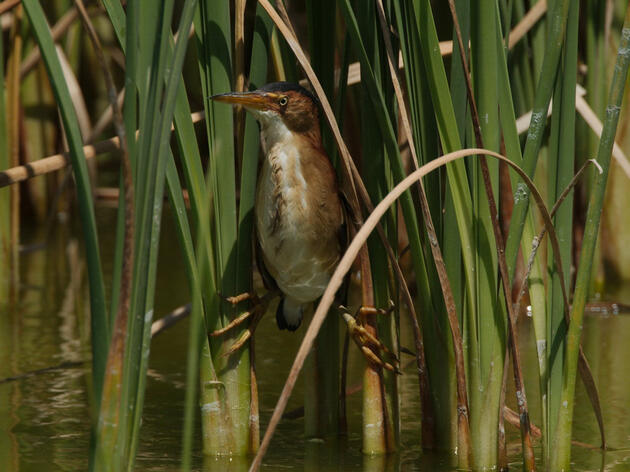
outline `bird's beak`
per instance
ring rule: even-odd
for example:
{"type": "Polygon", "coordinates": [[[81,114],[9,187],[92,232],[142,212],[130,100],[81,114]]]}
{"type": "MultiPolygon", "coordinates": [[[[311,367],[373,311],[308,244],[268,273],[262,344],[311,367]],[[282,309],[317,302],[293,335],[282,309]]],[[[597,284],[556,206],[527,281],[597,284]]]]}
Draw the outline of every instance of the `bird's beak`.
{"type": "Polygon", "coordinates": [[[273,102],[274,98],[271,94],[259,91],[253,91],[249,92],[231,92],[215,95],[209,98],[215,101],[227,103],[235,105],[241,105],[249,109],[262,110],[269,109],[270,102],[273,102]]]}

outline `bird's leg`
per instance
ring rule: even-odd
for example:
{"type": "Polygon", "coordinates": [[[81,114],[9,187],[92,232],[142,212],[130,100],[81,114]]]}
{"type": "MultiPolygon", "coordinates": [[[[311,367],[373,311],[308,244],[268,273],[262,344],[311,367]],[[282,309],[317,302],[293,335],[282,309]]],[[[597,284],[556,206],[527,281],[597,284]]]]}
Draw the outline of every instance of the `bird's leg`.
{"type": "MultiPolygon", "coordinates": [[[[359,307],[354,317],[362,328],[366,325],[367,317],[371,315],[388,315],[392,313],[395,307],[394,303],[390,299],[388,308],[386,309],[364,306],[359,307]]],[[[379,350],[384,352],[390,356],[398,362],[398,360],[394,354],[378,339],[366,330],[365,333],[368,337],[371,344],[379,350]]]]}
{"type": "Polygon", "coordinates": [[[236,304],[249,300],[253,300],[256,304],[259,299],[255,292],[245,292],[234,296],[225,296],[219,293],[219,297],[225,301],[233,305],[238,305],[236,304]]]}
{"type": "Polygon", "coordinates": [[[377,338],[368,331],[364,326],[366,316],[374,314],[383,315],[390,314],[394,307],[391,303],[389,309],[378,309],[374,307],[360,307],[354,317],[351,315],[345,307],[339,307],[342,311],[342,315],[348,327],[349,334],[357,345],[369,363],[377,367],[381,367],[396,373],[400,374],[398,367],[399,363],[398,358],[377,338]],[[391,358],[392,363],[385,361],[379,353],[381,352],[386,354],[391,358]]]}
{"type": "Polygon", "coordinates": [[[237,317],[222,328],[216,330],[208,334],[212,337],[216,337],[224,334],[229,331],[233,328],[241,324],[246,320],[251,317],[255,310],[256,304],[253,309],[246,311],[242,313],[237,317]]]}
{"type": "Polygon", "coordinates": [[[249,325],[227,351],[222,356],[227,356],[235,352],[243,346],[247,340],[251,338],[255,330],[257,325],[267,310],[270,301],[277,295],[277,291],[270,291],[260,298],[255,293],[251,294],[247,293],[231,297],[223,298],[234,305],[246,300],[251,300],[252,304],[251,308],[241,314],[221,329],[216,330],[209,334],[212,337],[220,336],[249,319],[250,319],[249,325]]]}
{"type": "Polygon", "coordinates": [[[262,318],[266,310],[266,305],[263,307],[260,303],[252,310],[251,315],[251,319],[249,325],[238,338],[222,356],[226,357],[232,354],[237,351],[252,337],[259,322],[262,318]]]}
{"type": "Polygon", "coordinates": [[[360,306],[355,315],[355,318],[358,319],[361,324],[364,324],[367,316],[372,315],[388,315],[392,313],[395,308],[394,302],[390,300],[387,309],[378,308],[369,306],[360,306]]]}
{"type": "Polygon", "coordinates": [[[255,292],[246,292],[238,295],[226,297],[220,294],[219,295],[223,300],[233,305],[236,305],[244,301],[251,300],[252,302],[252,308],[249,310],[242,313],[224,327],[209,333],[211,337],[221,336],[233,328],[241,324],[252,316],[256,308],[262,302],[255,292]]]}

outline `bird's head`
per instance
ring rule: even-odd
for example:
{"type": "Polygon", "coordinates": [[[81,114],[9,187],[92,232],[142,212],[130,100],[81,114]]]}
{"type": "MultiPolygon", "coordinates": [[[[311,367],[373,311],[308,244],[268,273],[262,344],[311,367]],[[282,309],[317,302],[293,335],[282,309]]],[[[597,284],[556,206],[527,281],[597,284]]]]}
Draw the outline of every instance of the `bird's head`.
{"type": "Polygon", "coordinates": [[[309,134],[313,133],[319,135],[318,100],[313,94],[298,84],[286,82],[274,82],[266,85],[257,90],[246,92],[231,92],[212,96],[211,100],[242,106],[254,115],[264,128],[275,128],[282,124],[292,132],[309,134]]]}

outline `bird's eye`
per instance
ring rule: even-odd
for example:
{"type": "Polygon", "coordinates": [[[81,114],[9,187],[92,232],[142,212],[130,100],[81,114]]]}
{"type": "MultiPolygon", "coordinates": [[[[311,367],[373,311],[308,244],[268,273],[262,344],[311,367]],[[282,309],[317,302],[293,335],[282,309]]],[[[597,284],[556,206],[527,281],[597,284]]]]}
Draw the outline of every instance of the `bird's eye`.
{"type": "Polygon", "coordinates": [[[288,98],[286,96],[281,98],[280,97],[279,104],[282,106],[286,106],[288,102],[288,98]]]}

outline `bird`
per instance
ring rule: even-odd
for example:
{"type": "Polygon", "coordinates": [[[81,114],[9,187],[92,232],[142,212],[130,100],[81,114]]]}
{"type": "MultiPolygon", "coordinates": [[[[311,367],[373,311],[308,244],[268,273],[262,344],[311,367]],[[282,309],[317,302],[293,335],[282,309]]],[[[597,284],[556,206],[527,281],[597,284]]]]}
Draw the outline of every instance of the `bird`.
{"type": "Polygon", "coordinates": [[[281,297],[276,313],[276,321],[279,328],[294,331],[300,326],[306,306],[322,295],[341,256],[344,222],[344,208],[337,183],[335,171],[322,144],[319,116],[319,101],[311,92],[298,84],[287,82],[273,82],[253,91],[224,93],[210,97],[215,101],[242,106],[256,118],[260,127],[260,138],[263,157],[259,172],[254,206],[257,259],[263,279],[276,286],[281,297]]]}
{"type": "MultiPolygon", "coordinates": [[[[251,337],[256,325],[266,310],[269,297],[279,291],[281,299],[276,310],[276,321],[279,328],[294,331],[300,326],[306,306],[322,295],[341,257],[347,237],[348,206],[338,186],[335,172],[322,143],[319,115],[319,100],[309,91],[298,84],[287,82],[273,82],[249,92],[230,92],[211,96],[213,101],[242,106],[256,118],[260,127],[260,138],[263,157],[258,176],[254,208],[256,240],[256,261],[265,285],[269,291],[263,300],[252,294],[241,294],[227,299],[234,304],[252,297],[258,308],[242,314],[222,328],[212,332],[211,336],[221,335],[251,317],[249,327],[225,354],[228,355],[238,349],[251,337]]],[[[363,327],[362,320],[366,314],[390,313],[393,309],[385,310],[362,306],[354,317],[346,313],[342,313],[350,334],[368,362],[398,373],[398,359],[376,338],[363,327]],[[382,359],[381,352],[389,356],[393,364],[382,359]]]]}

